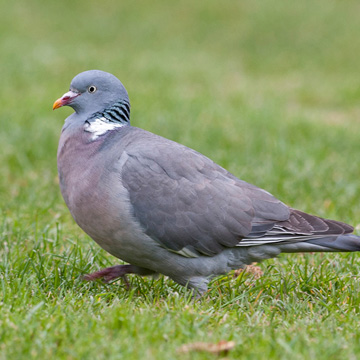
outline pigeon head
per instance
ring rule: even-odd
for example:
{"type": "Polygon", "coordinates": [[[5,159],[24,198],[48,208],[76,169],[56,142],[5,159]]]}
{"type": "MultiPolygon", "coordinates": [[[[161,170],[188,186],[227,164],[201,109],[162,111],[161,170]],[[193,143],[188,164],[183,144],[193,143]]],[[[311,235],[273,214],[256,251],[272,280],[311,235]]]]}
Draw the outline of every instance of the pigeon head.
{"type": "Polygon", "coordinates": [[[69,91],[56,101],[53,106],[53,110],[63,106],[69,106],[73,108],[78,115],[89,115],[103,110],[119,101],[129,104],[129,100],[127,92],[122,83],[113,74],[98,70],[90,70],[81,73],[74,77],[71,82],[69,91]]]}

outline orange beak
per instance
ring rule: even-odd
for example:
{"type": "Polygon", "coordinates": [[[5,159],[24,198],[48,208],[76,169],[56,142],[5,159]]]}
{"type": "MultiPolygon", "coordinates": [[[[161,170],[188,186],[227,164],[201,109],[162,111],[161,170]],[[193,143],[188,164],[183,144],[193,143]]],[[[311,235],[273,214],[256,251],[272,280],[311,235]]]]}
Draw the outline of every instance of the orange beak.
{"type": "Polygon", "coordinates": [[[62,106],[63,106],[62,101],[62,99],[60,98],[56,100],[53,105],[53,110],[54,110],[62,106]]]}
{"type": "Polygon", "coordinates": [[[81,94],[76,92],[70,90],[70,91],[66,93],[60,98],[55,101],[53,105],[53,110],[54,110],[63,106],[69,105],[73,100],[75,98],[81,94]]]}

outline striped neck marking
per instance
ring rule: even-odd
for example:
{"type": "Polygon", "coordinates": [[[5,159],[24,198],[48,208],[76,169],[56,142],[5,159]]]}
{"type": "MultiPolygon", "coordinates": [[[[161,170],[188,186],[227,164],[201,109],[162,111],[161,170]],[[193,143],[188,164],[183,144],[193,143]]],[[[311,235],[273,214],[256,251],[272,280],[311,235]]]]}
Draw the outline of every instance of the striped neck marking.
{"type": "Polygon", "coordinates": [[[109,108],[97,113],[93,114],[85,123],[84,130],[93,134],[92,140],[96,140],[99,136],[103,135],[109,131],[128,125],[130,125],[130,103],[121,101],[116,103],[109,108]]]}

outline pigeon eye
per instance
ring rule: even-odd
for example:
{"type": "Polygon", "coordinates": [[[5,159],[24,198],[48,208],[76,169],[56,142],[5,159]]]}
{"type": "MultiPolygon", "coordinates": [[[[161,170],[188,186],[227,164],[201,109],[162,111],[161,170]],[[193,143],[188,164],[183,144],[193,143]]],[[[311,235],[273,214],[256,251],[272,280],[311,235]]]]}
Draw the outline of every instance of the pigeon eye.
{"type": "Polygon", "coordinates": [[[89,87],[88,90],[89,93],[93,93],[98,89],[93,85],[89,87]]]}

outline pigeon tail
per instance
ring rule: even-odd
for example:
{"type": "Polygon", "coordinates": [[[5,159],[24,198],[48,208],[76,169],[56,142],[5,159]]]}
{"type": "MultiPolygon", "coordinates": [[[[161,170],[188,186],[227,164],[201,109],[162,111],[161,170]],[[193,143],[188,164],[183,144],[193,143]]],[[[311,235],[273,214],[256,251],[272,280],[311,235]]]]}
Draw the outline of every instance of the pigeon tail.
{"type": "Polygon", "coordinates": [[[352,234],[345,234],[337,236],[329,236],[307,240],[301,242],[286,244],[281,244],[277,245],[282,252],[290,253],[295,252],[349,252],[360,251],[360,236],[352,234]]]}

